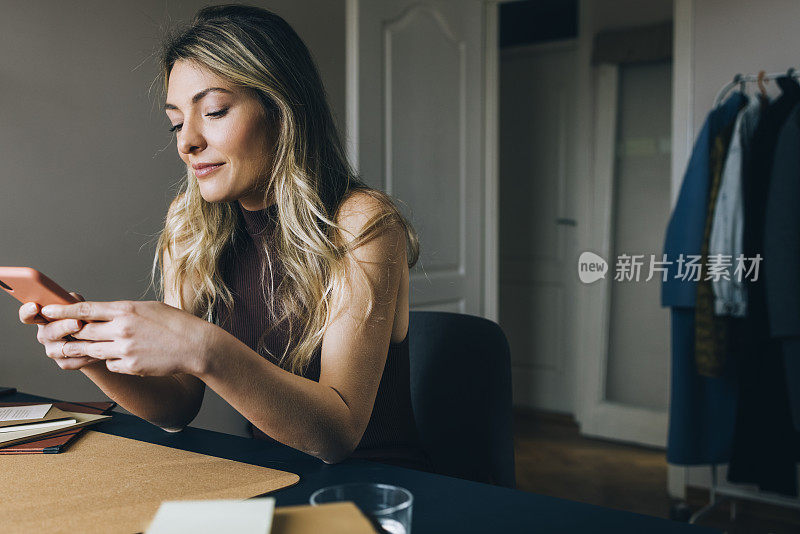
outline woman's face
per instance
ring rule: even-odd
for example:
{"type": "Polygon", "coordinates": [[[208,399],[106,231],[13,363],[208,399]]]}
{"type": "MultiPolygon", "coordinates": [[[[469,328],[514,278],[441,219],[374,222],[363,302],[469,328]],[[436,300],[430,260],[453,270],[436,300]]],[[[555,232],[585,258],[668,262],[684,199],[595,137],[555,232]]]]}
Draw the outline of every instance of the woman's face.
{"type": "Polygon", "coordinates": [[[239,200],[243,207],[251,211],[264,208],[264,191],[271,167],[273,154],[274,130],[267,122],[263,107],[255,93],[237,87],[195,63],[181,60],[175,63],[169,75],[165,112],[174,128],[180,158],[193,168],[202,197],[209,202],[225,202],[239,200]],[[198,166],[205,164],[220,164],[206,175],[198,166]]]}

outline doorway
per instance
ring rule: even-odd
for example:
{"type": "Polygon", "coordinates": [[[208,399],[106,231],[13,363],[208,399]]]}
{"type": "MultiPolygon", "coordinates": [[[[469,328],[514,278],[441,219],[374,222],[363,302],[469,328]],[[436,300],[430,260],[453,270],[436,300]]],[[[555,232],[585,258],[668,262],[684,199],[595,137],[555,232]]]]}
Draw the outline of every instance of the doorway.
{"type": "MultiPolygon", "coordinates": [[[[515,405],[576,416],[582,434],[661,447],[666,444],[669,344],[665,310],[660,308],[657,282],[622,284],[612,281],[616,254],[660,254],[670,207],[672,51],[672,3],[666,0],[632,11],[612,2],[588,1],[557,3],[563,7],[572,4],[572,10],[554,11],[555,3],[519,1],[499,4],[500,50],[498,64],[499,170],[498,317],[511,345],[515,405]],[[535,14],[536,20],[551,19],[545,36],[503,47],[503,9],[526,5],[550,10],[535,14]],[[578,277],[578,258],[583,251],[593,251],[606,259],[612,274],[592,285],[582,284],[578,277]],[[638,36],[649,45],[631,50],[629,43],[638,36]],[[552,28],[570,29],[554,36],[552,28]]],[[[511,16],[519,22],[525,15],[519,10],[511,16]]]]}
{"type": "Polygon", "coordinates": [[[576,224],[574,198],[577,78],[577,2],[507,2],[500,5],[499,106],[499,320],[511,346],[514,405],[556,412],[574,413],[574,374],[570,356],[574,349],[570,330],[574,284],[570,259],[574,245],[576,224]]]}

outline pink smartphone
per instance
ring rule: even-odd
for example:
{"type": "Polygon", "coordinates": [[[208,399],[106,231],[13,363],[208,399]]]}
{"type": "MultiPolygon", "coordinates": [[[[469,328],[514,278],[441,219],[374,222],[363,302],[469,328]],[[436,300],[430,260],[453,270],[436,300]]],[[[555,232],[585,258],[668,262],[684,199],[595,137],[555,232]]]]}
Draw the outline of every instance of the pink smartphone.
{"type": "MultiPolygon", "coordinates": [[[[59,285],[37,270],[29,267],[0,267],[0,287],[10,295],[23,303],[34,302],[42,306],[50,304],[70,304],[80,301],[59,285]]],[[[34,322],[40,324],[48,324],[49,320],[38,314],[34,322]]]]}

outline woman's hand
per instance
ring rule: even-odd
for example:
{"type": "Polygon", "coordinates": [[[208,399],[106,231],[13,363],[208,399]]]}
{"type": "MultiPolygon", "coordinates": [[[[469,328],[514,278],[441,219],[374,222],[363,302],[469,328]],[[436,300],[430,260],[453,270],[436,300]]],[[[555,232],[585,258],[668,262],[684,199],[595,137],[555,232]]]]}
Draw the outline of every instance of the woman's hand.
{"type": "Polygon", "coordinates": [[[68,341],[62,345],[64,356],[88,357],[104,360],[109,371],[120,373],[144,376],[164,376],[178,373],[199,374],[207,352],[207,342],[212,325],[205,321],[184,311],[161,302],[147,301],[84,302],[66,305],[47,305],[41,309],[42,316],[48,319],[82,320],[88,323],[73,335],[78,341],[68,341]]]}
{"type": "MultiPolygon", "coordinates": [[[[46,355],[55,361],[62,370],[78,370],[85,366],[100,361],[94,358],[85,356],[70,357],[60,352],[70,338],[68,336],[75,333],[81,329],[82,323],[71,319],[63,320],[58,320],[43,324],[39,316],[39,305],[33,302],[29,302],[22,305],[19,310],[20,321],[25,324],[37,324],[38,330],[37,339],[45,348],[46,355]]],[[[80,294],[73,292],[69,294],[81,301],[85,300],[80,294]]]]}

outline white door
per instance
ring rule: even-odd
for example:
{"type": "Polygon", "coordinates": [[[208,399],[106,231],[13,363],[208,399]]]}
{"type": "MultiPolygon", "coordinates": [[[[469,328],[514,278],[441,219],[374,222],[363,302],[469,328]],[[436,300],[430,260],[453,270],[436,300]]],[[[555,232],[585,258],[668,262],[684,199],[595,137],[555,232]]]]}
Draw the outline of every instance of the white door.
{"type": "Polygon", "coordinates": [[[576,44],[572,41],[507,48],[500,53],[499,124],[500,272],[499,319],[511,345],[514,404],[546,410],[572,413],[574,408],[571,336],[569,330],[575,278],[571,260],[575,229],[572,182],[575,172],[576,44]]]}
{"type": "Polygon", "coordinates": [[[367,183],[384,190],[401,201],[401,206],[420,234],[421,260],[412,272],[411,304],[414,309],[443,310],[482,315],[483,237],[483,144],[482,103],[483,81],[482,61],[483,4],[478,0],[349,0],[347,6],[347,106],[348,141],[351,160],[367,183]]]}

